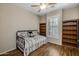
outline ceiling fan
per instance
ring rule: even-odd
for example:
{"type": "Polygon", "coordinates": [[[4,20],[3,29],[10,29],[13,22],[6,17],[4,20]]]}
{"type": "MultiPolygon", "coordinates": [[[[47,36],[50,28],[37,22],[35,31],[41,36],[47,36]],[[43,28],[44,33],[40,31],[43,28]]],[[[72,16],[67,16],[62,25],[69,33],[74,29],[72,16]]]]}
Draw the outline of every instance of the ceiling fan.
{"type": "Polygon", "coordinates": [[[56,3],[41,3],[38,5],[31,5],[31,7],[39,7],[38,13],[39,12],[42,10],[46,9],[48,7],[54,7],[56,3]]]}

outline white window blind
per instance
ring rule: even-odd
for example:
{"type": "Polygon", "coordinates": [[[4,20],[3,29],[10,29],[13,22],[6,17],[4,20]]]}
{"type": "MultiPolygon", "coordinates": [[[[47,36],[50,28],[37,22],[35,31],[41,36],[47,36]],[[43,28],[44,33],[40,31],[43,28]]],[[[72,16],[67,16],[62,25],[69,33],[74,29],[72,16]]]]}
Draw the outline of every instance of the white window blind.
{"type": "Polygon", "coordinates": [[[51,17],[48,21],[48,33],[49,37],[52,37],[56,39],[59,39],[59,32],[58,25],[59,21],[58,23],[59,19],[58,17],[51,17]]]}

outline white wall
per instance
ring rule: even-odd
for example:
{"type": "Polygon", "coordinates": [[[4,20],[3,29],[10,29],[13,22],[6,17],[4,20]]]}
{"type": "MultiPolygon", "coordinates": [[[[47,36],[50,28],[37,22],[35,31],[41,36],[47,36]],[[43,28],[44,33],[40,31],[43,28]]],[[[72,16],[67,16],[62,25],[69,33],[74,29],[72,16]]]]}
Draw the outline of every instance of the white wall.
{"type": "Polygon", "coordinates": [[[40,16],[40,23],[46,23],[46,16],[40,16]]]}
{"type": "Polygon", "coordinates": [[[63,20],[70,20],[75,19],[79,19],[79,6],[77,7],[76,7],[65,9],[63,11],[63,20]]]}
{"type": "Polygon", "coordinates": [[[31,29],[34,30],[32,29],[37,30],[40,28],[38,28],[39,26],[39,21],[38,16],[37,16],[34,14],[30,12],[25,9],[19,7],[11,4],[0,4],[0,53],[6,52],[7,51],[12,50],[16,48],[16,31],[21,30],[27,30],[31,29]]]}

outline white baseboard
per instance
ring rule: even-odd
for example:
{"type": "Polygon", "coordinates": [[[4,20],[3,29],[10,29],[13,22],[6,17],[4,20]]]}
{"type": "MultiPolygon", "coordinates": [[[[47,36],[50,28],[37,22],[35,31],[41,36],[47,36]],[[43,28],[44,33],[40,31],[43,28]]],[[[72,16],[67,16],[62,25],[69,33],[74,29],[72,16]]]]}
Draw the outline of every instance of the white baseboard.
{"type": "Polygon", "coordinates": [[[1,53],[0,54],[0,55],[6,53],[15,49],[17,48],[13,48],[13,49],[8,50],[1,53]]]}
{"type": "Polygon", "coordinates": [[[52,43],[59,45],[63,45],[59,42],[55,41],[50,41],[48,42],[52,43]]]}

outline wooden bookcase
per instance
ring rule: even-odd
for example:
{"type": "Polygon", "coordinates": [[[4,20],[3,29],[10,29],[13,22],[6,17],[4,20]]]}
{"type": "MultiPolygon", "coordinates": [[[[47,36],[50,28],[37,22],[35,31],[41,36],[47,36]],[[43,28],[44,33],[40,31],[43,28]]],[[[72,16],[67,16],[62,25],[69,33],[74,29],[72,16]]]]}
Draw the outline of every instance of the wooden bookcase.
{"type": "Polygon", "coordinates": [[[75,20],[71,20],[63,21],[63,25],[61,26],[63,26],[62,35],[62,45],[64,45],[74,47],[79,47],[78,40],[79,42],[79,20],[77,19],[75,20]]]}
{"type": "Polygon", "coordinates": [[[46,23],[40,23],[40,35],[42,35],[46,36],[46,23]]]}

